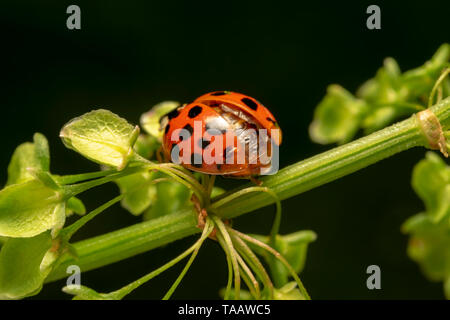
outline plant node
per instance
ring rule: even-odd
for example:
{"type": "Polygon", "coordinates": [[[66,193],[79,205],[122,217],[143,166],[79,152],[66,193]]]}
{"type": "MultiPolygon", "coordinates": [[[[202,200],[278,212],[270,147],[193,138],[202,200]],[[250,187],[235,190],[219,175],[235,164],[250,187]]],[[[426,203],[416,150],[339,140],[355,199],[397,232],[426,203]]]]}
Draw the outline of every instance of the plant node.
{"type": "Polygon", "coordinates": [[[429,148],[435,150],[439,150],[446,158],[448,155],[446,141],[442,128],[438,118],[436,116],[430,109],[426,109],[416,114],[416,118],[428,143],[429,148]]]}

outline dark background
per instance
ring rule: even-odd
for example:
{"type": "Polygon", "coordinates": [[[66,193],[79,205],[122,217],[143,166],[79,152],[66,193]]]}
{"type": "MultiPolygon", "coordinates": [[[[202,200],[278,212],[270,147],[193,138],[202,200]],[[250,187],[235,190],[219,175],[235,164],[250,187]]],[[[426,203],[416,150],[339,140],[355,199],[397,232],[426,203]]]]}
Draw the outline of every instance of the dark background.
{"type": "MultiPolygon", "coordinates": [[[[311,143],[307,131],[314,109],[330,83],[338,83],[353,92],[364,81],[373,76],[386,56],[396,57],[403,71],[418,66],[431,57],[440,44],[449,41],[449,1],[406,1],[344,3],[340,2],[226,1],[89,1],[30,1],[1,4],[1,38],[3,86],[0,133],[3,153],[0,159],[0,181],[6,181],[6,168],[14,148],[20,143],[31,140],[34,132],[39,131],[48,136],[52,154],[52,173],[66,174],[98,170],[97,165],[66,149],[57,136],[64,122],[95,108],[107,108],[136,124],[141,114],[160,101],[169,100],[187,102],[206,92],[225,89],[245,93],[256,98],[269,107],[281,125],[284,139],[280,152],[281,168],[330,148],[311,143]],[[366,9],[369,4],[380,4],[382,15],[382,31],[366,29],[366,9]],[[81,30],[67,30],[66,25],[66,7],[74,3],[81,7],[81,30]]],[[[344,178],[283,202],[282,234],[302,229],[311,229],[318,233],[318,240],[311,245],[302,278],[312,297],[318,299],[443,299],[442,284],[427,281],[415,263],[406,256],[407,238],[399,232],[400,225],[406,218],[423,210],[423,205],[410,187],[411,169],[424,155],[425,149],[413,149],[405,152],[344,178]],[[382,273],[382,290],[369,291],[366,287],[366,267],[372,264],[380,265],[382,273]]],[[[127,260],[82,275],[82,283],[102,292],[115,290],[166,262],[194,241],[191,237],[127,260]]],[[[209,241],[202,249],[195,263],[173,297],[195,299],[218,298],[218,289],[226,284],[227,271],[224,255],[216,243],[209,241]]],[[[141,221],[116,205],[76,234],[76,241],[141,221]]],[[[180,265],[143,286],[127,297],[136,299],[161,298],[181,270],[180,265]]],[[[246,232],[268,233],[274,208],[269,207],[236,219],[235,227],[246,232]]],[[[82,197],[89,210],[108,200],[118,191],[114,184],[90,191],[82,197]]],[[[60,291],[64,280],[46,285],[37,298],[54,299],[70,298],[60,291]]],[[[240,182],[220,179],[219,184],[226,187],[240,182]]]]}

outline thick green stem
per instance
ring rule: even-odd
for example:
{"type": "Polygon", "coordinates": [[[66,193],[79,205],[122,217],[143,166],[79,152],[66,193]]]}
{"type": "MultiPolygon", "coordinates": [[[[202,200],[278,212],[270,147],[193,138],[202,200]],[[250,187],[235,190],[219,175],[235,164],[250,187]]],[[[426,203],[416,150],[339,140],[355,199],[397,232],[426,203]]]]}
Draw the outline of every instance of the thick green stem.
{"type": "MultiPolygon", "coordinates": [[[[334,180],[368,166],[376,162],[413,147],[428,145],[415,115],[408,119],[350,143],[330,150],[282,169],[275,175],[262,178],[264,187],[268,187],[282,200],[296,195],[334,180]]],[[[184,210],[178,213],[134,225],[130,227],[79,242],[74,244],[79,254],[79,259],[68,258],[49,277],[50,281],[66,277],[65,268],[71,264],[77,264],[84,271],[100,267],[135,255],[195,233],[200,231],[196,226],[197,222],[195,212],[191,210],[184,210]]],[[[273,197],[266,193],[247,193],[229,202],[222,202],[217,208],[214,203],[233,193],[253,185],[249,184],[213,199],[214,212],[224,218],[232,218],[271,204],[275,201],[273,197]]],[[[445,132],[450,128],[450,98],[446,98],[436,105],[431,107],[431,111],[437,116],[445,132]]]]}
{"type": "Polygon", "coordinates": [[[191,208],[184,211],[133,225],[132,226],[75,243],[74,246],[80,258],[76,259],[70,256],[66,256],[57,269],[52,272],[50,276],[46,279],[47,282],[63,278],[67,276],[66,270],[69,265],[78,265],[83,272],[119,261],[196,233],[202,231],[196,227],[197,221],[197,215],[191,208]]]}

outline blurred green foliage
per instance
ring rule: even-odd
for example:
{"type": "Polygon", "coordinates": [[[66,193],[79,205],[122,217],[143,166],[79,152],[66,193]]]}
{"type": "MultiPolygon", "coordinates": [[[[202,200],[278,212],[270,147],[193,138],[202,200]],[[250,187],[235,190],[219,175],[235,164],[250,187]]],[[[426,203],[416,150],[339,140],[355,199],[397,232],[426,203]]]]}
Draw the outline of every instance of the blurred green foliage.
{"type": "MultiPolygon", "coordinates": [[[[310,126],[310,136],[313,141],[323,144],[334,143],[343,144],[353,139],[357,133],[359,129],[363,129],[365,135],[384,127],[398,119],[424,109],[428,100],[428,96],[436,80],[444,68],[449,65],[450,51],[450,44],[443,44],[428,62],[417,68],[402,73],[396,61],[392,58],[386,58],[383,65],[377,72],[374,78],[368,80],[360,86],[355,95],[335,83],[329,86],[326,95],[316,108],[313,121],[310,126]]],[[[450,80],[446,79],[443,84],[443,95],[447,96],[450,92],[450,80]]]]}
{"type": "Polygon", "coordinates": [[[450,297],[450,288],[448,284],[450,280],[450,167],[435,153],[429,152],[424,160],[420,161],[413,170],[412,184],[416,192],[423,201],[425,205],[425,211],[409,218],[402,226],[402,231],[410,236],[407,252],[410,258],[418,263],[426,276],[433,281],[443,281],[445,294],[448,300],[450,297]]]}

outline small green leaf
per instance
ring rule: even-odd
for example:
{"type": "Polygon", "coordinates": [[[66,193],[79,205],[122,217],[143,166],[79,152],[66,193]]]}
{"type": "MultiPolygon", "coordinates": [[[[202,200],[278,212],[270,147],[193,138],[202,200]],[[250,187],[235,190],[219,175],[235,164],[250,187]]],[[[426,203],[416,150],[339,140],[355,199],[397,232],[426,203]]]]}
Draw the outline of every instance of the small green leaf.
{"type": "Polygon", "coordinates": [[[190,198],[192,193],[190,189],[178,182],[171,180],[163,181],[156,184],[156,196],[154,200],[149,208],[144,214],[144,220],[147,220],[166,215],[176,212],[180,209],[192,205],[190,198]]]}
{"type": "Polygon", "coordinates": [[[121,203],[124,208],[134,215],[139,215],[145,211],[150,205],[156,196],[156,185],[152,181],[155,174],[154,172],[143,171],[145,172],[139,172],[116,180],[122,194],[125,195],[121,203]]]}
{"type": "Polygon", "coordinates": [[[50,169],[50,158],[49,147],[48,142],[44,135],[43,135],[39,133],[35,133],[33,137],[35,149],[35,157],[38,163],[39,163],[39,168],[43,171],[47,171],[47,173],[50,169]]]}
{"type": "Polygon", "coordinates": [[[18,184],[14,184],[6,187],[0,191],[0,236],[15,237],[33,237],[47,230],[52,229],[55,233],[64,225],[65,217],[65,204],[61,192],[57,191],[46,186],[41,182],[37,180],[31,180],[18,184]]]}
{"type": "Polygon", "coordinates": [[[27,142],[22,144],[18,146],[14,152],[8,167],[8,180],[6,185],[10,185],[23,182],[28,180],[33,179],[33,175],[26,169],[31,168],[39,168],[39,164],[35,160],[35,149],[32,143],[27,142]]]}
{"type": "Polygon", "coordinates": [[[396,109],[392,106],[382,106],[384,107],[377,108],[366,117],[363,121],[361,125],[365,130],[365,133],[368,134],[375,131],[380,129],[386,126],[393,121],[393,119],[397,118],[398,114],[396,109]]]}
{"type": "MultiPolygon", "coordinates": [[[[380,129],[386,126],[402,115],[411,113],[411,109],[403,107],[407,103],[409,91],[403,84],[401,80],[401,71],[396,61],[391,58],[385,58],[383,67],[379,69],[375,77],[369,80],[360,87],[357,92],[357,96],[365,101],[371,107],[361,125],[365,129],[365,133],[367,134],[380,129]]],[[[413,112],[418,111],[413,109],[413,112]]]]}
{"type": "Polygon", "coordinates": [[[134,146],[135,151],[141,156],[147,159],[150,159],[156,151],[160,148],[161,144],[154,136],[148,135],[140,134],[134,146]]]}
{"type": "Polygon", "coordinates": [[[211,192],[211,198],[213,198],[220,195],[224,193],[225,191],[224,189],[216,186],[214,186],[211,192]]]}
{"type": "Polygon", "coordinates": [[[47,139],[42,134],[36,133],[34,136],[34,143],[27,142],[20,145],[15,150],[8,166],[8,180],[6,185],[21,183],[34,178],[33,170],[49,172],[49,151],[47,139]]]}
{"type": "Polygon", "coordinates": [[[297,287],[297,284],[294,280],[293,282],[289,282],[287,283],[282,287],[278,289],[274,288],[274,300],[306,300],[305,298],[297,287]]]}
{"type": "Polygon", "coordinates": [[[51,270],[47,267],[41,267],[41,264],[47,252],[52,247],[52,240],[49,232],[44,232],[34,237],[28,238],[11,238],[6,241],[0,252],[0,299],[19,299],[38,293],[42,287],[44,279],[51,270]]]}
{"type": "Polygon", "coordinates": [[[139,127],[134,127],[124,119],[107,110],[100,109],[92,111],[74,119],[67,123],[61,130],[60,135],[66,147],[74,150],[89,159],[95,162],[116,168],[120,170],[124,168],[133,155],[133,146],[139,134],[139,127]]]}
{"type": "Polygon", "coordinates": [[[402,227],[402,231],[408,233],[410,237],[407,251],[410,258],[418,263],[425,274],[430,280],[437,281],[443,281],[446,277],[450,276],[450,227],[446,221],[439,223],[434,223],[427,214],[422,213],[409,218],[402,227]]]}
{"type": "Polygon", "coordinates": [[[161,118],[168,113],[181,105],[177,102],[173,101],[166,101],[160,103],[156,105],[149,111],[143,114],[140,121],[142,127],[146,132],[155,137],[160,141],[162,140],[163,133],[160,122],[161,118]]]}
{"type": "Polygon", "coordinates": [[[92,289],[88,287],[80,285],[81,286],[73,285],[69,285],[71,286],[67,286],[63,287],[62,291],[68,294],[70,294],[76,296],[72,299],[75,300],[119,300],[113,293],[109,294],[99,293],[92,289]]]}
{"type": "Polygon", "coordinates": [[[412,184],[415,191],[424,202],[426,211],[411,217],[402,225],[402,231],[410,236],[407,251],[409,257],[413,260],[418,263],[424,274],[432,281],[443,281],[446,297],[450,299],[449,290],[450,265],[450,168],[436,153],[428,152],[425,159],[420,161],[415,167],[413,171],[412,184]]]}
{"type": "Polygon", "coordinates": [[[72,215],[70,214],[75,213],[79,215],[83,215],[86,213],[86,209],[82,201],[79,199],[75,197],[71,197],[67,202],[66,213],[67,216],[72,215]]]}
{"type": "Polygon", "coordinates": [[[367,106],[363,100],[358,99],[339,85],[330,85],[324,98],[317,107],[314,114],[314,119],[311,124],[309,132],[312,140],[318,143],[324,144],[337,142],[341,144],[346,142],[353,138],[359,127],[363,117],[367,111],[367,106]]]}
{"type": "MultiPolygon", "coordinates": [[[[363,83],[356,92],[356,98],[342,88],[336,85],[330,86],[327,94],[316,109],[314,119],[310,127],[310,135],[312,140],[319,143],[343,143],[352,139],[359,128],[364,129],[364,134],[368,134],[383,128],[398,119],[407,116],[424,109],[423,105],[427,100],[433,86],[443,69],[449,64],[450,52],[450,44],[444,44],[438,50],[434,56],[422,66],[406,72],[402,74],[397,62],[392,58],[386,58],[383,64],[374,77],[363,83]]],[[[450,94],[450,82],[447,78],[442,85],[443,96],[450,94]]]]}
{"type": "Polygon", "coordinates": [[[427,214],[436,222],[440,221],[450,214],[450,169],[442,159],[436,154],[432,152],[428,152],[425,159],[420,161],[415,167],[413,171],[412,184],[415,191],[424,202],[427,210],[427,214]]]}
{"type": "Polygon", "coordinates": [[[409,88],[411,98],[422,98],[425,102],[428,97],[435,82],[446,65],[447,67],[450,57],[450,44],[442,44],[440,47],[430,60],[421,66],[403,73],[402,79],[403,83],[409,88]]]}
{"type": "Polygon", "coordinates": [[[57,183],[49,172],[42,171],[40,170],[30,169],[29,171],[33,176],[47,187],[52,189],[56,191],[61,191],[61,186],[57,183]]]}

